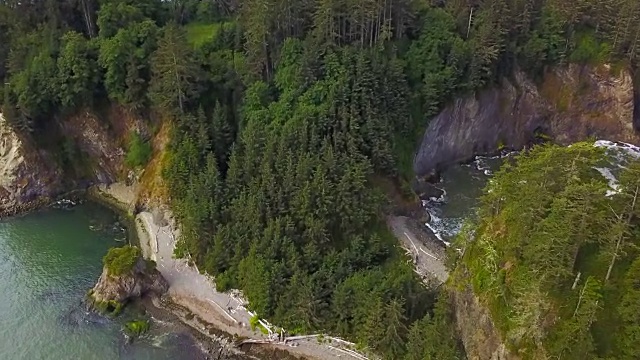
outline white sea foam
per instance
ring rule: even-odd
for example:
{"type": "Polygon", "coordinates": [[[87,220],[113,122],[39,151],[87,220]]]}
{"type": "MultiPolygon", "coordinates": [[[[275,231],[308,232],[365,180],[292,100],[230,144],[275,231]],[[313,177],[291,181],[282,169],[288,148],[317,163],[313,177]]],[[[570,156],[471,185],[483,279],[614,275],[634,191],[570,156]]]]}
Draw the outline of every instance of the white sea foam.
{"type": "MultiPolygon", "coordinates": [[[[594,146],[606,148],[613,161],[609,164],[604,164],[595,168],[600,174],[607,179],[610,188],[605,195],[612,196],[618,193],[620,185],[616,176],[620,169],[623,169],[630,159],[640,159],[640,147],[627,143],[604,140],[599,140],[594,143],[594,146]]],[[[434,233],[437,238],[448,246],[449,242],[445,239],[450,239],[456,235],[461,231],[464,219],[457,217],[448,217],[442,216],[442,207],[447,203],[448,199],[446,189],[441,188],[444,192],[440,198],[433,197],[427,200],[423,200],[422,204],[424,208],[430,215],[430,221],[425,225],[434,233]]],[[[493,160],[503,158],[507,158],[517,154],[517,151],[506,151],[499,155],[490,157],[484,156],[476,156],[470,163],[460,165],[477,170],[479,174],[483,174],[490,179],[487,181],[490,183],[495,169],[492,168],[488,160],[493,160]]]]}

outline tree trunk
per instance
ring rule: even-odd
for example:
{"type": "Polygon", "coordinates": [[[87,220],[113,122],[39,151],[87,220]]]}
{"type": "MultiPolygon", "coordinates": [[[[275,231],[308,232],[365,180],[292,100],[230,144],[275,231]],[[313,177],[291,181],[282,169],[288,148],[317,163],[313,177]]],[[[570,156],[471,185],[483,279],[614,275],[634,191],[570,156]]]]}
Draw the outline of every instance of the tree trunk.
{"type": "Polygon", "coordinates": [[[466,39],[468,39],[470,34],[470,30],[472,23],[472,18],[474,9],[472,6],[469,17],[468,26],[466,37],[466,39]]]}
{"type": "MultiPolygon", "coordinates": [[[[616,246],[609,266],[607,272],[605,279],[605,284],[609,280],[610,276],[621,246],[623,242],[624,236],[624,231],[621,232],[616,243],[616,246]]],[[[636,202],[640,188],[639,186],[636,186],[632,203],[631,208],[628,215],[626,224],[627,223],[628,225],[631,221],[635,207],[636,202]]]]}

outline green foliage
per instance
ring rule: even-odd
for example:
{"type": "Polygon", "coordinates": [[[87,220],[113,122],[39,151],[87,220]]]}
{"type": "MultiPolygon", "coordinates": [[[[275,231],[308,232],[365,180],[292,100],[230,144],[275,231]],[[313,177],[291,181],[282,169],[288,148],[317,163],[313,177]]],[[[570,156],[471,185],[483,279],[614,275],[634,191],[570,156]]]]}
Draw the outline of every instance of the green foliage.
{"type": "Polygon", "coordinates": [[[427,315],[413,324],[409,330],[406,360],[458,360],[465,359],[463,348],[458,336],[452,309],[452,305],[447,293],[441,293],[436,304],[434,311],[433,316],[427,315]]]}
{"type": "Polygon", "coordinates": [[[191,23],[185,26],[186,34],[186,38],[191,45],[197,48],[209,43],[213,42],[216,37],[219,30],[225,23],[191,23]]]}
{"type": "MultiPolygon", "coordinates": [[[[272,0],[222,1],[101,0],[0,2],[0,80],[3,85],[2,113],[19,130],[45,130],[56,124],[45,123],[70,111],[109,100],[149,118],[171,121],[172,130],[164,177],[183,233],[175,255],[185,257],[216,278],[218,289],[242,288],[259,315],[299,332],[330,331],[354,340],[387,358],[419,357],[456,358],[455,344],[433,340],[439,349],[420,349],[415,339],[437,332],[450,333],[447,315],[424,316],[432,306],[432,295],[423,288],[394,246],[396,241],[383,226],[383,201],[370,179],[378,176],[412,178],[413,150],[428,120],[456,95],[493,84],[519,67],[541,77],[547,66],[566,61],[635,63],[640,45],[640,3],[631,0],[569,1],[465,1],[280,1],[272,0]]],[[[634,295],[620,286],[632,255],[636,214],[629,189],[602,201],[607,185],[593,170],[602,154],[582,144],[564,152],[550,146],[522,156],[519,168],[507,168],[485,199],[474,240],[462,261],[473,270],[473,284],[495,314],[508,342],[526,355],[542,345],[549,354],[564,356],[577,347],[576,356],[588,357],[590,351],[605,355],[619,347],[603,337],[625,327],[624,345],[634,341],[634,324],[621,322],[616,303],[634,295]],[[577,271],[584,272],[578,286],[587,301],[578,303],[578,292],[565,289],[577,271]],[[559,318],[549,330],[542,314],[559,318]]],[[[142,167],[149,161],[151,145],[133,133],[126,158],[129,167],[142,167]]],[[[125,271],[128,257],[111,254],[117,271],[125,271]]],[[[633,176],[621,177],[622,189],[634,188],[633,176]]],[[[82,156],[67,145],[68,158],[82,156]]]]}
{"type": "Polygon", "coordinates": [[[563,58],[563,53],[566,42],[564,35],[563,20],[560,14],[552,6],[547,6],[542,9],[541,19],[538,26],[532,32],[529,38],[518,50],[518,58],[522,67],[527,70],[535,76],[541,76],[546,65],[552,65],[563,58]]]}
{"type": "Polygon", "coordinates": [[[474,289],[491,310],[494,320],[510,348],[528,359],[544,353],[554,358],[577,359],[620,356],[622,348],[611,342],[633,337],[622,336],[624,328],[617,319],[629,319],[628,326],[638,326],[633,317],[629,318],[621,306],[626,295],[632,297],[631,286],[620,281],[629,260],[637,257],[633,237],[637,230],[633,219],[639,213],[634,201],[640,193],[640,163],[635,159],[619,174],[620,192],[606,196],[608,181],[595,169],[610,160],[604,150],[587,143],[579,143],[567,148],[549,145],[539,146],[518,156],[514,165],[506,164],[485,190],[474,231],[462,239],[465,250],[458,276],[467,271],[474,289]],[[545,320],[554,315],[553,324],[545,320]]]}
{"type": "Polygon", "coordinates": [[[133,270],[141,256],[141,252],[139,248],[127,245],[123,247],[117,247],[111,248],[103,258],[103,264],[106,268],[110,276],[120,276],[128,273],[133,270]]]}
{"type": "Polygon", "coordinates": [[[8,118],[12,122],[26,125],[33,120],[39,120],[54,109],[57,96],[55,82],[57,72],[54,54],[54,46],[46,43],[48,39],[43,31],[36,31],[29,35],[22,47],[12,51],[10,55],[11,75],[8,88],[5,94],[5,104],[9,107],[15,108],[15,112],[8,110],[11,114],[8,118]]]}
{"type": "Polygon", "coordinates": [[[408,63],[408,74],[410,79],[417,84],[421,95],[420,103],[427,118],[436,114],[442,102],[458,91],[466,89],[465,77],[471,56],[469,45],[463,41],[460,35],[456,32],[454,18],[448,13],[441,9],[436,8],[428,10],[424,18],[424,24],[419,39],[413,42],[406,56],[408,63]]]}
{"type": "Polygon", "coordinates": [[[254,331],[257,329],[256,328],[260,330],[260,332],[266,335],[267,333],[268,335],[268,330],[259,322],[260,318],[257,314],[250,318],[250,326],[252,331],[254,331]]]}
{"type": "Polygon", "coordinates": [[[126,156],[125,161],[126,165],[131,168],[137,168],[142,167],[147,164],[151,157],[152,151],[152,147],[149,141],[145,141],[136,131],[131,132],[126,156]]]}
{"type": "Polygon", "coordinates": [[[99,63],[104,69],[104,84],[110,98],[122,104],[136,108],[146,105],[146,94],[150,73],[150,57],[155,48],[158,29],[154,21],[148,20],[132,23],[126,27],[120,28],[114,36],[101,39],[99,53],[99,63]]]}
{"type": "Polygon", "coordinates": [[[198,70],[190,48],[187,44],[183,29],[172,23],[165,27],[163,36],[158,42],[158,47],[152,58],[152,78],[149,96],[155,105],[168,114],[183,114],[186,105],[195,92],[195,83],[198,70]]]}
{"type": "Polygon", "coordinates": [[[112,317],[119,315],[122,311],[123,307],[123,304],[117,301],[113,300],[107,301],[93,301],[93,305],[96,310],[102,314],[112,317]]]}
{"type": "Polygon", "coordinates": [[[362,52],[350,47],[330,52],[320,60],[326,70],[319,73],[316,83],[306,84],[304,72],[308,71],[303,42],[288,39],[282,51],[283,60],[272,82],[256,82],[246,91],[241,112],[243,120],[235,143],[230,125],[235,113],[228,110],[228,101],[214,104],[210,122],[205,110],[180,116],[172,139],[170,160],[165,175],[182,229],[180,255],[189,257],[208,273],[214,275],[219,289],[241,288],[250,301],[250,307],[259,315],[296,332],[329,330],[356,340],[394,359],[404,354],[408,325],[428,311],[432,297],[420,284],[403,258],[392,249],[395,241],[378,219],[382,198],[372,187],[369,178],[374,172],[394,173],[394,159],[391,151],[394,131],[405,128],[409,120],[403,94],[408,91],[406,82],[398,75],[395,60],[386,60],[378,50],[362,52]]]}
{"type": "Polygon", "coordinates": [[[611,52],[611,48],[608,43],[599,41],[592,33],[585,33],[578,37],[577,46],[571,54],[569,59],[573,62],[585,64],[599,64],[609,59],[611,52]]]}
{"type": "Polygon", "coordinates": [[[93,96],[93,92],[96,86],[98,79],[96,59],[97,55],[92,43],[88,41],[80,34],[76,32],[68,32],[62,38],[61,48],[57,63],[58,71],[58,96],[61,106],[70,108],[90,102],[93,96]]]}
{"type": "Polygon", "coordinates": [[[148,331],[150,327],[150,324],[148,320],[134,320],[126,323],[124,327],[125,333],[131,337],[138,337],[142,335],[148,331]]]}

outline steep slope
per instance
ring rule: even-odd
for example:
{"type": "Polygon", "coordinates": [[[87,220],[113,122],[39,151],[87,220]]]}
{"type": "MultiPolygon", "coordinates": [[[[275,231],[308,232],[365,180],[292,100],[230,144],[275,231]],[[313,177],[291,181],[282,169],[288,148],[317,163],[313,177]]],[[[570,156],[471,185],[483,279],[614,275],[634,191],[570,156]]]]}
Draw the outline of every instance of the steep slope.
{"type": "Polygon", "coordinates": [[[133,174],[129,172],[125,164],[125,156],[128,137],[133,131],[147,135],[148,131],[142,120],[117,106],[112,106],[106,109],[89,111],[83,110],[51,122],[47,130],[40,133],[21,133],[14,131],[0,113],[0,216],[19,214],[44,205],[64,192],[85,188],[93,184],[109,184],[131,178],[133,174]]]}
{"type": "Polygon", "coordinates": [[[640,137],[633,129],[634,109],[634,91],[631,73],[625,69],[616,74],[608,66],[592,67],[573,64],[548,71],[541,84],[537,85],[520,72],[516,72],[511,80],[504,79],[501,86],[483,90],[471,96],[457,99],[430,122],[414,160],[414,172],[421,177],[435,173],[449,165],[465,161],[479,154],[488,154],[502,148],[519,149],[541,137],[565,145],[592,137],[640,144],[640,137]]]}
{"type": "Polygon", "coordinates": [[[39,206],[43,204],[60,190],[62,172],[55,164],[51,156],[45,152],[36,150],[18,136],[11,128],[0,112],[0,217],[23,212],[39,206]]]}
{"type": "Polygon", "coordinates": [[[585,359],[601,358],[636,359],[639,349],[636,335],[640,320],[637,314],[637,305],[640,294],[637,290],[640,261],[637,245],[638,217],[640,213],[637,200],[640,195],[640,161],[635,157],[624,157],[629,148],[606,150],[591,143],[576,143],[570,147],[538,146],[518,156],[514,165],[507,166],[497,173],[485,192],[472,231],[462,233],[455,246],[464,250],[449,284],[453,293],[457,323],[469,359],[585,359]],[[618,175],[615,187],[604,174],[603,167],[618,175]]]}

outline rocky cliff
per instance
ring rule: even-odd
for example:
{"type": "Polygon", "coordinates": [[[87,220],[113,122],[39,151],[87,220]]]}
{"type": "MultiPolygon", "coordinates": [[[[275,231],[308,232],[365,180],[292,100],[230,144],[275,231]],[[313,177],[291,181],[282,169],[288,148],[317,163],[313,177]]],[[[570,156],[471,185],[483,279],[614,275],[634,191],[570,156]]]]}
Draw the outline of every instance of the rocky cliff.
{"type": "Polygon", "coordinates": [[[122,306],[131,300],[136,299],[148,294],[152,294],[158,296],[162,295],[168,291],[169,284],[155,267],[155,262],[144,260],[139,248],[127,246],[122,248],[111,249],[105,258],[103,271],[97,283],[90,292],[90,298],[95,308],[104,312],[117,313],[122,306]]]}
{"type": "Polygon", "coordinates": [[[100,119],[94,112],[82,111],[59,122],[59,127],[69,143],[73,143],[80,154],[74,154],[86,159],[82,175],[92,182],[109,184],[118,180],[124,172],[124,159],[123,138],[127,136],[112,130],[109,126],[111,117],[107,113],[106,119],[100,119]]]}
{"type": "Polygon", "coordinates": [[[464,346],[467,359],[472,360],[519,360],[520,358],[510,352],[503,343],[500,335],[494,325],[490,312],[479,300],[475,295],[471,287],[466,287],[462,289],[451,289],[457,330],[464,346]]]}
{"type": "Polygon", "coordinates": [[[0,217],[21,213],[42,205],[61,190],[62,173],[56,165],[55,159],[45,151],[36,150],[33,146],[19,137],[11,128],[0,113],[0,217]]]}
{"type": "Polygon", "coordinates": [[[128,175],[124,164],[127,139],[131,131],[148,132],[143,121],[117,106],[112,106],[105,109],[100,110],[101,116],[94,112],[83,110],[64,118],[51,121],[49,128],[37,134],[20,134],[15,132],[0,113],[0,217],[22,213],[46,204],[61,193],[84,188],[92,184],[108,184],[126,179],[128,175]]]}
{"type": "Polygon", "coordinates": [[[501,148],[519,149],[534,141],[538,137],[549,138],[558,143],[565,145],[591,137],[640,144],[640,136],[634,129],[634,88],[631,73],[625,69],[615,72],[606,65],[597,68],[570,65],[549,71],[541,84],[535,84],[522,73],[515,73],[512,79],[503,81],[501,86],[484,90],[473,95],[457,99],[430,122],[414,160],[414,171],[420,177],[431,175],[452,164],[467,161],[475,155],[492,153],[501,148]]]}

